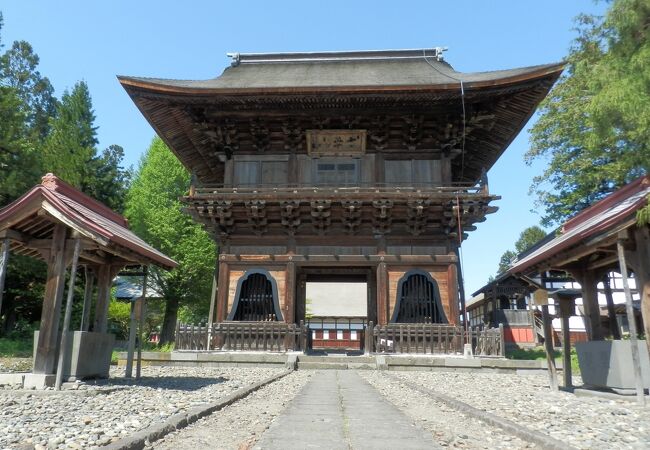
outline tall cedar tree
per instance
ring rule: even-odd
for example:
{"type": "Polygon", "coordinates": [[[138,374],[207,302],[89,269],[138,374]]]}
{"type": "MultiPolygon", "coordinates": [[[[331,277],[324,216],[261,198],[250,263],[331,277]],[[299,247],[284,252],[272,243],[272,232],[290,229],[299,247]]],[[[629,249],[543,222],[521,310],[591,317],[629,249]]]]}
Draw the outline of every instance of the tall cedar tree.
{"type": "Polygon", "coordinates": [[[532,226],[523,230],[515,244],[515,251],[508,250],[502,255],[499,263],[498,274],[506,272],[516,259],[518,255],[532,247],[548,234],[541,228],[537,226],[532,226]]]}
{"type": "Polygon", "coordinates": [[[541,106],[541,116],[532,129],[532,147],[526,155],[527,162],[542,158],[549,159],[549,164],[544,173],[534,179],[531,191],[537,194],[539,204],[545,208],[544,225],[557,224],[639,176],[648,173],[650,166],[650,0],[615,0],[604,18],[582,15],[577,18],[578,36],[570,50],[566,72],[541,106]]]}
{"type": "Polygon", "coordinates": [[[44,142],[43,155],[43,167],[46,172],[52,172],[62,179],[85,192],[118,212],[122,212],[124,208],[124,199],[131,174],[121,166],[124,153],[120,146],[112,145],[98,155],[96,148],[97,143],[95,117],[87,84],[82,81],[77,83],[71,91],[65,91],[60,102],[57,106],[55,117],[50,120],[50,131],[44,142]]]}
{"type": "Polygon", "coordinates": [[[170,272],[152,268],[152,281],[162,291],[166,304],[161,335],[161,343],[173,342],[176,321],[180,306],[189,306],[204,310],[209,301],[212,277],[216,253],[215,244],[203,228],[181,211],[182,207],[179,197],[187,193],[190,185],[190,175],[171,152],[159,138],[155,138],[139,165],[127,195],[125,215],[128,219],[132,230],[151,245],[173,258],[180,264],[170,272]]]}

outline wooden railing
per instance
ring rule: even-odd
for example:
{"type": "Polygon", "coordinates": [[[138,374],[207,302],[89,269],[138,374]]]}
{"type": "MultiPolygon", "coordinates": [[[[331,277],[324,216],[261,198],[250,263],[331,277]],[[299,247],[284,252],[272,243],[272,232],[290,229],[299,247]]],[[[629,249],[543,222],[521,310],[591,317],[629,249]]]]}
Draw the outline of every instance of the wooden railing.
{"type": "Polygon", "coordinates": [[[378,353],[448,354],[462,354],[464,350],[464,344],[469,343],[472,347],[473,354],[479,356],[505,356],[504,338],[503,327],[487,329],[471,328],[466,331],[463,327],[451,325],[437,324],[401,324],[395,323],[382,326],[376,325],[372,331],[374,351],[378,353]]]}
{"type": "Polygon", "coordinates": [[[261,351],[283,351],[304,350],[307,346],[307,329],[303,323],[299,325],[280,322],[233,322],[214,323],[211,327],[204,325],[177,324],[176,330],[175,345],[175,350],[202,350],[261,351]]]}

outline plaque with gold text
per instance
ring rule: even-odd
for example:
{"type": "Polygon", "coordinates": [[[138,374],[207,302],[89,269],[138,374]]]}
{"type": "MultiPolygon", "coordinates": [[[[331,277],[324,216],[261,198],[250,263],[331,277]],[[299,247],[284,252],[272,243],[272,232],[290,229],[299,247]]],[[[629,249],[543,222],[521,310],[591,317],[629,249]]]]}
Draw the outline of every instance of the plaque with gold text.
{"type": "Polygon", "coordinates": [[[355,156],[365,154],[366,146],[366,130],[306,130],[308,154],[312,156],[355,156]]]}

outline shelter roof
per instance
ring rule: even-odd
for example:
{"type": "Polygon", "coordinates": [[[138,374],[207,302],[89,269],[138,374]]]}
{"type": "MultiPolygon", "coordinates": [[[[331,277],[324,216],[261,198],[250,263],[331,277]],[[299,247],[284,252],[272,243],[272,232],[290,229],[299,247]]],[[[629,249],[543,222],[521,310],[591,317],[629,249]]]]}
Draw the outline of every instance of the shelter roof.
{"type": "Polygon", "coordinates": [[[636,223],[636,211],[645,206],[650,192],[650,176],[645,176],[639,178],[582,211],[563,225],[559,234],[553,239],[547,242],[514,263],[507,273],[512,274],[529,273],[541,267],[546,268],[552,268],[551,259],[561,253],[567,255],[558,265],[575,258],[571,256],[571,252],[576,252],[579,247],[585,248],[592,242],[602,243],[608,237],[616,236],[618,232],[636,223]]]}
{"type": "Polygon", "coordinates": [[[108,262],[107,255],[114,263],[133,264],[146,264],[151,263],[169,269],[175,267],[177,263],[149,245],[128,229],[127,220],[103,204],[83,193],[51,174],[46,174],[41,183],[10,204],[0,210],[0,233],[13,240],[13,252],[35,257],[42,257],[42,250],[47,250],[55,223],[62,223],[87,242],[81,255],[81,261],[103,263],[108,262]]]}

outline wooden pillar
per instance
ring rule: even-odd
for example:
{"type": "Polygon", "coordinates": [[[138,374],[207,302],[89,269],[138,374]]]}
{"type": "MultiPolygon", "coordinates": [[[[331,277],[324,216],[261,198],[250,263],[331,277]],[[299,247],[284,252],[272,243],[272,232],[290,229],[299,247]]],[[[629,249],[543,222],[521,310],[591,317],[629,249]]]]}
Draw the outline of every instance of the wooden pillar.
{"type": "Polygon", "coordinates": [[[39,334],[34,361],[33,373],[42,374],[54,374],[56,365],[56,353],[58,341],[58,333],[63,291],[65,280],[65,260],[66,226],[61,224],[56,224],[52,234],[52,242],[47,261],[48,266],[44,297],[39,334]]]}
{"type": "Polygon", "coordinates": [[[569,319],[574,313],[575,307],[574,298],[558,298],[559,308],[561,318],[562,336],[563,364],[563,372],[564,388],[572,388],[571,346],[570,339],[570,330],[569,319]]]}
{"type": "Polygon", "coordinates": [[[2,244],[0,248],[0,326],[2,323],[2,319],[1,321],[2,313],[3,294],[6,275],[8,268],[8,263],[10,246],[10,242],[9,238],[4,238],[2,244]]]}
{"type": "Polygon", "coordinates": [[[95,314],[93,332],[106,333],[107,329],[107,321],[110,298],[110,292],[112,279],[111,274],[111,266],[106,264],[99,267],[97,283],[98,290],[95,308],[95,314]]]}
{"type": "Polygon", "coordinates": [[[296,282],[296,270],[294,262],[291,261],[287,263],[285,282],[286,283],[285,296],[285,307],[284,316],[285,322],[290,324],[295,323],[295,304],[296,282]]]}
{"type": "Polygon", "coordinates": [[[617,250],[621,275],[626,299],[626,311],[629,324],[631,351],[638,404],[645,405],[644,386],[642,376],[637,334],[637,326],[633,308],[631,291],[629,287],[627,265],[625,257],[625,252],[622,237],[617,240],[617,250]]]}
{"type": "Polygon", "coordinates": [[[55,390],[60,390],[62,382],[65,364],[65,362],[69,357],[67,348],[69,339],[70,323],[72,311],[72,306],[74,295],[77,267],[78,269],[78,261],[81,249],[81,242],[78,236],[75,240],[74,250],[71,269],[70,272],[69,283],[61,339],[61,344],[59,348],[59,355],[56,373],[55,386],[55,390]]]}
{"type": "Polygon", "coordinates": [[[218,286],[219,264],[219,255],[217,250],[215,257],[215,267],[213,273],[213,279],[210,299],[210,303],[208,319],[207,323],[208,327],[206,349],[209,350],[211,349],[212,334],[212,330],[215,316],[215,309],[217,298],[218,286]]]}
{"type": "Polygon", "coordinates": [[[580,269],[572,272],[574,276],[581,285],[582,297],[584,312],[585,329],[589,340],[603,340],[604,337],[600,323],[600,310],[598,302],[597,277],[594,271],[586,269],[580,269]]]}
{"type": "Polygon", "coordinates": [[[81,323],[80,327],[80,331],[89,331],[90,313],[92,302],[92,296],[94,287],[94,283],[95,275],[93,271],[90,267],[86,265],[84,270],[85,274],[85,284],[83,304],[81,323]]]}
{"type": "Polygon", "coordinates": [[[228,311],[228,295],[229,273],[229,265],[222,261],[219,264],[219,270],[217,292],[217,322],[222,322],[226,319],[228,311]]]}
{"type": "Polygon", "coordinates": [[[647,348],[650,356],[650,226],[647,225],[642,227],[637,227],[634,231],[635,250],[632,252],[630,264],[634,268],[635,280],[637,284],[637,289],[640,295],[641,301],[641,309],[646,340],[647,348]]]}
{"type": "Polygon", "coordinates": [[[388,280],[387,264],[382,261],[377,265],[377,315],[378,325],[386,325],[389,321],[389,303],[388,280]]]}
{"type": "Polygon", "coordinates": [[[557,373],[555,364],[553,342],[553,332],[548,307],[548,305],[542,305],[542,318],[544,330],[544,342],[547,360],[547,364],[548,368],[550,389],[557,392],[558,388],[557,373]]]}
{"type": "Polygon", "coordinates": [[[458,272],[456,263],[448,265],[447,278],[448,293],[450,314],[449,321],[451,324],[460,325],[459,319],[460,321],[461,312],[459,309],[458,280],[458,272]]]}
{"type": "Polygon", "coordinates": [[[610,326],[610,332],[613,339],[617,340],[621,340],[620,331],[616,318],[615,308],[614,303],[613,296],[611,288],[611,280],[609,274],[610,273],[606,273],[602,279],[607,305],[608,314],[610,326]]]}

